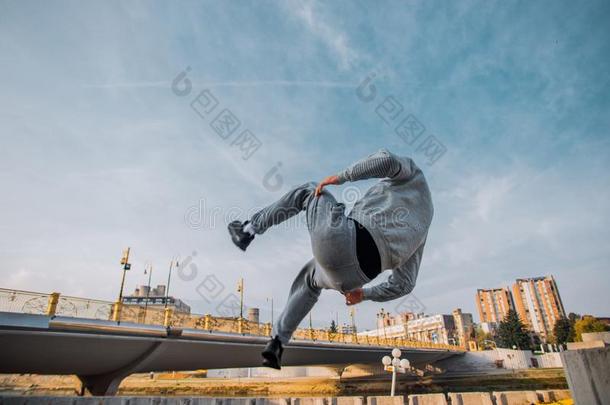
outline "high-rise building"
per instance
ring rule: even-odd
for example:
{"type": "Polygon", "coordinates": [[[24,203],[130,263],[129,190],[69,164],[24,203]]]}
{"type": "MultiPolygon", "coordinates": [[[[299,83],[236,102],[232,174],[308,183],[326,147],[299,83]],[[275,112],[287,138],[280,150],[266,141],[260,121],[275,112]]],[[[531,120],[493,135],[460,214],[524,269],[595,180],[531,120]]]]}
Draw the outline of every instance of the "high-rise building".
{"type": "Polygon", "coordinates": [[[505,317],[510,309],[515,309],[512,297],[509,288],[497,288],[493,289],[477,289],[476,301],[481,323],[487,323],[496,324],[502,321],[505,317]]]}
{"type": "Polygon", "coordinates": [[[513,295],[516,309],[523,323],[527,326],[529,330],[539,335],[543,340],[547,340],[551,335],[556,321],[562,317],[567,317],[561,300],[556,282],[552,276],[546,276],[544,277],[538,277],[521,279],[517,279],[513,287],[513,295]]]}

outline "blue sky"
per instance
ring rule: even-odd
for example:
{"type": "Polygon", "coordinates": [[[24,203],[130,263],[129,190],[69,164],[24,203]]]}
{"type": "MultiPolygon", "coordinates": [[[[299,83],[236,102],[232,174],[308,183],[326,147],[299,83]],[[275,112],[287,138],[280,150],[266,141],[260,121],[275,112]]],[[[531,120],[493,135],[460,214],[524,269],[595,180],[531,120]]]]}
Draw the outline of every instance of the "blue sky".
{"type": "MultiPolygon", "coordinates": [[[[0,189],[0,275],[3,287],[115,299],[120,281],[119,257],[122,247],[131,246],[133,269],[126,278],[129,289],[145,282],[144,263],[154,263],[153,283],[164,283],[171,256],[190,257],[197,272],[172,280],[172,293],[189,301],[198,312],[211,311],[245,277],[247,305],[262,307],[262,318],[269,318],[268,297],[273,296],[276,309],[282,308],[292,279],[311,254],[304,224],[295,221],[258,237],[245,255],[230,244],[225,228],[226,218],[242,217],[279,197],[291,185],[321,178],[382,147],[413,158],[427,174],[436,209],[415,294],[429,313],[448,313],[457,306],[474,313],[475,289],[510,285],[515,278],[554,274],[567,311],[608,316],[610,169],[610,3],[602,1],[475,2],[246,2],[156,2],[0,1],[0,189]],[[210,126],[213,117],[200,118],[189,104],[205,88],[241,122],[238,132],[248,128],[262,144],[247,161],[236,146],[218,136],[210,126]],[[446,147],[446,153],[431,166],[417,144],[407,145],[376,112],[376,107],[390,95],[404,108],[401,117],[411,114],[446,147]],[[368,104],[357,97],[356,88],[373,72],[377,98],[368,104]],[[192,92],[178,97],[171,89],[172,80],[188,66],[192,92]],[[214,298],[200,295],[202,282],[211,274],[226,288],[214,298]],[[279,187],[264,187],[265,175],[279,187]],[[278,177],[268,174],[279,163],[278,177]]],[[[326,291],[312,314],[315,325],[327,325],[336,312],[343,323],[348,312],[339,293],[326,291]]],[[[397,303],[365,303],[357,307],[356,322],[368,328],[381,306],[393,312],[397,303]]],[[[363,182],[331,189],[338,198],[349,202],[371,183],[363,182]]]]}

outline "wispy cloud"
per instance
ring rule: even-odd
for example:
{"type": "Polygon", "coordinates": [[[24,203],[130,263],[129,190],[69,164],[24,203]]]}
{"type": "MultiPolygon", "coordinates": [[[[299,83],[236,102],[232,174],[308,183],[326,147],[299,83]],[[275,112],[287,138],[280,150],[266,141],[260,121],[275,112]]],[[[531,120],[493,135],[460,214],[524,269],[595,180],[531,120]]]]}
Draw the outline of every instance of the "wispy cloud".
{"type": "Polygon", "coordinates": [[[322,4],[312,0],[310,1],[292,1],[287,3],[286,8],[301,20],[312,34],[326,45],[326,47],[337,57],[340,69],[349,69],[354,67],[359,60],[361,56],[350,44],[346,33],[339,30],[330,21],[326,21],[319,11],[322,4]]]}
{"type": "MultiPolygon", "coordinates": [[[[310,87],[333,88],[354,88],[359,83],[353,82],[325,81],[304,81],[277,80],[239,81],[229,81],[223,82],[219,81],[213,82],[203,81],[197,81],[197,85],[203,88],[226,87],[262,87],[266,86],[293,87],[310,87]]],[[[151,81],[149,82],[125,82],[94,84],[87,84],[82,87],[89,88],[167,88],[171,85],[171,81],[151,81]]]]}

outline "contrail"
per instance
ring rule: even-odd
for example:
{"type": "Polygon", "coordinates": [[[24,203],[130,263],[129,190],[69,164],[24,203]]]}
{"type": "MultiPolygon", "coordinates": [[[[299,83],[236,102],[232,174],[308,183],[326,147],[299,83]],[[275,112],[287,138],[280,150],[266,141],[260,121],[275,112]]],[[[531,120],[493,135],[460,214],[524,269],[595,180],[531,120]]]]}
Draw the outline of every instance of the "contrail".
{"type": "MultiPolygon", "coordinates": [[[[271,80],[269,81],[237,81],[215,82],[204,82],[196,81],[200,87],[245,87],[268,86],[320,87],[337,88],[354,88],[358,83],[346,82],[322,81],[299,81],[277,80],[271,80]]],[[[162,88],[171,86],[171,81],[151,81],[149,82],[126,82],[95,84],[89,84],[83,86],[87,88],[162,88]]]]}

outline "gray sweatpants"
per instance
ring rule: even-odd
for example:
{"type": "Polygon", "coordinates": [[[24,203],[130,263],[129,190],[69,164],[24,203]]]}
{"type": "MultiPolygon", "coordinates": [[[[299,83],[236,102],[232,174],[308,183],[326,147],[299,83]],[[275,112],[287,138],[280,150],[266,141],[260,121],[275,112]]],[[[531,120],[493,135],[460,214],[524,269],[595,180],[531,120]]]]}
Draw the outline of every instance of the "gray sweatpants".
{"type": "Polygon", "coordinates": [[[274,326],[275,333],[284,345],[289,341],[294,331],[316,303],[322,289],[331,289],[344,292],[360,287],[370,281],[359,266],[356,253],[356,231],[354,222],[345,215],[345,205],[337,202],[331,193],[326,190],[317,198],[314,194],[317,183],[312,182],[293,188],[276,202],[256,213],[250,220],[257,234],[262,234],[270,227],[278,224],[305,210],[314,258],[305,264],[293,282],[286,305],[274,326]]]}

